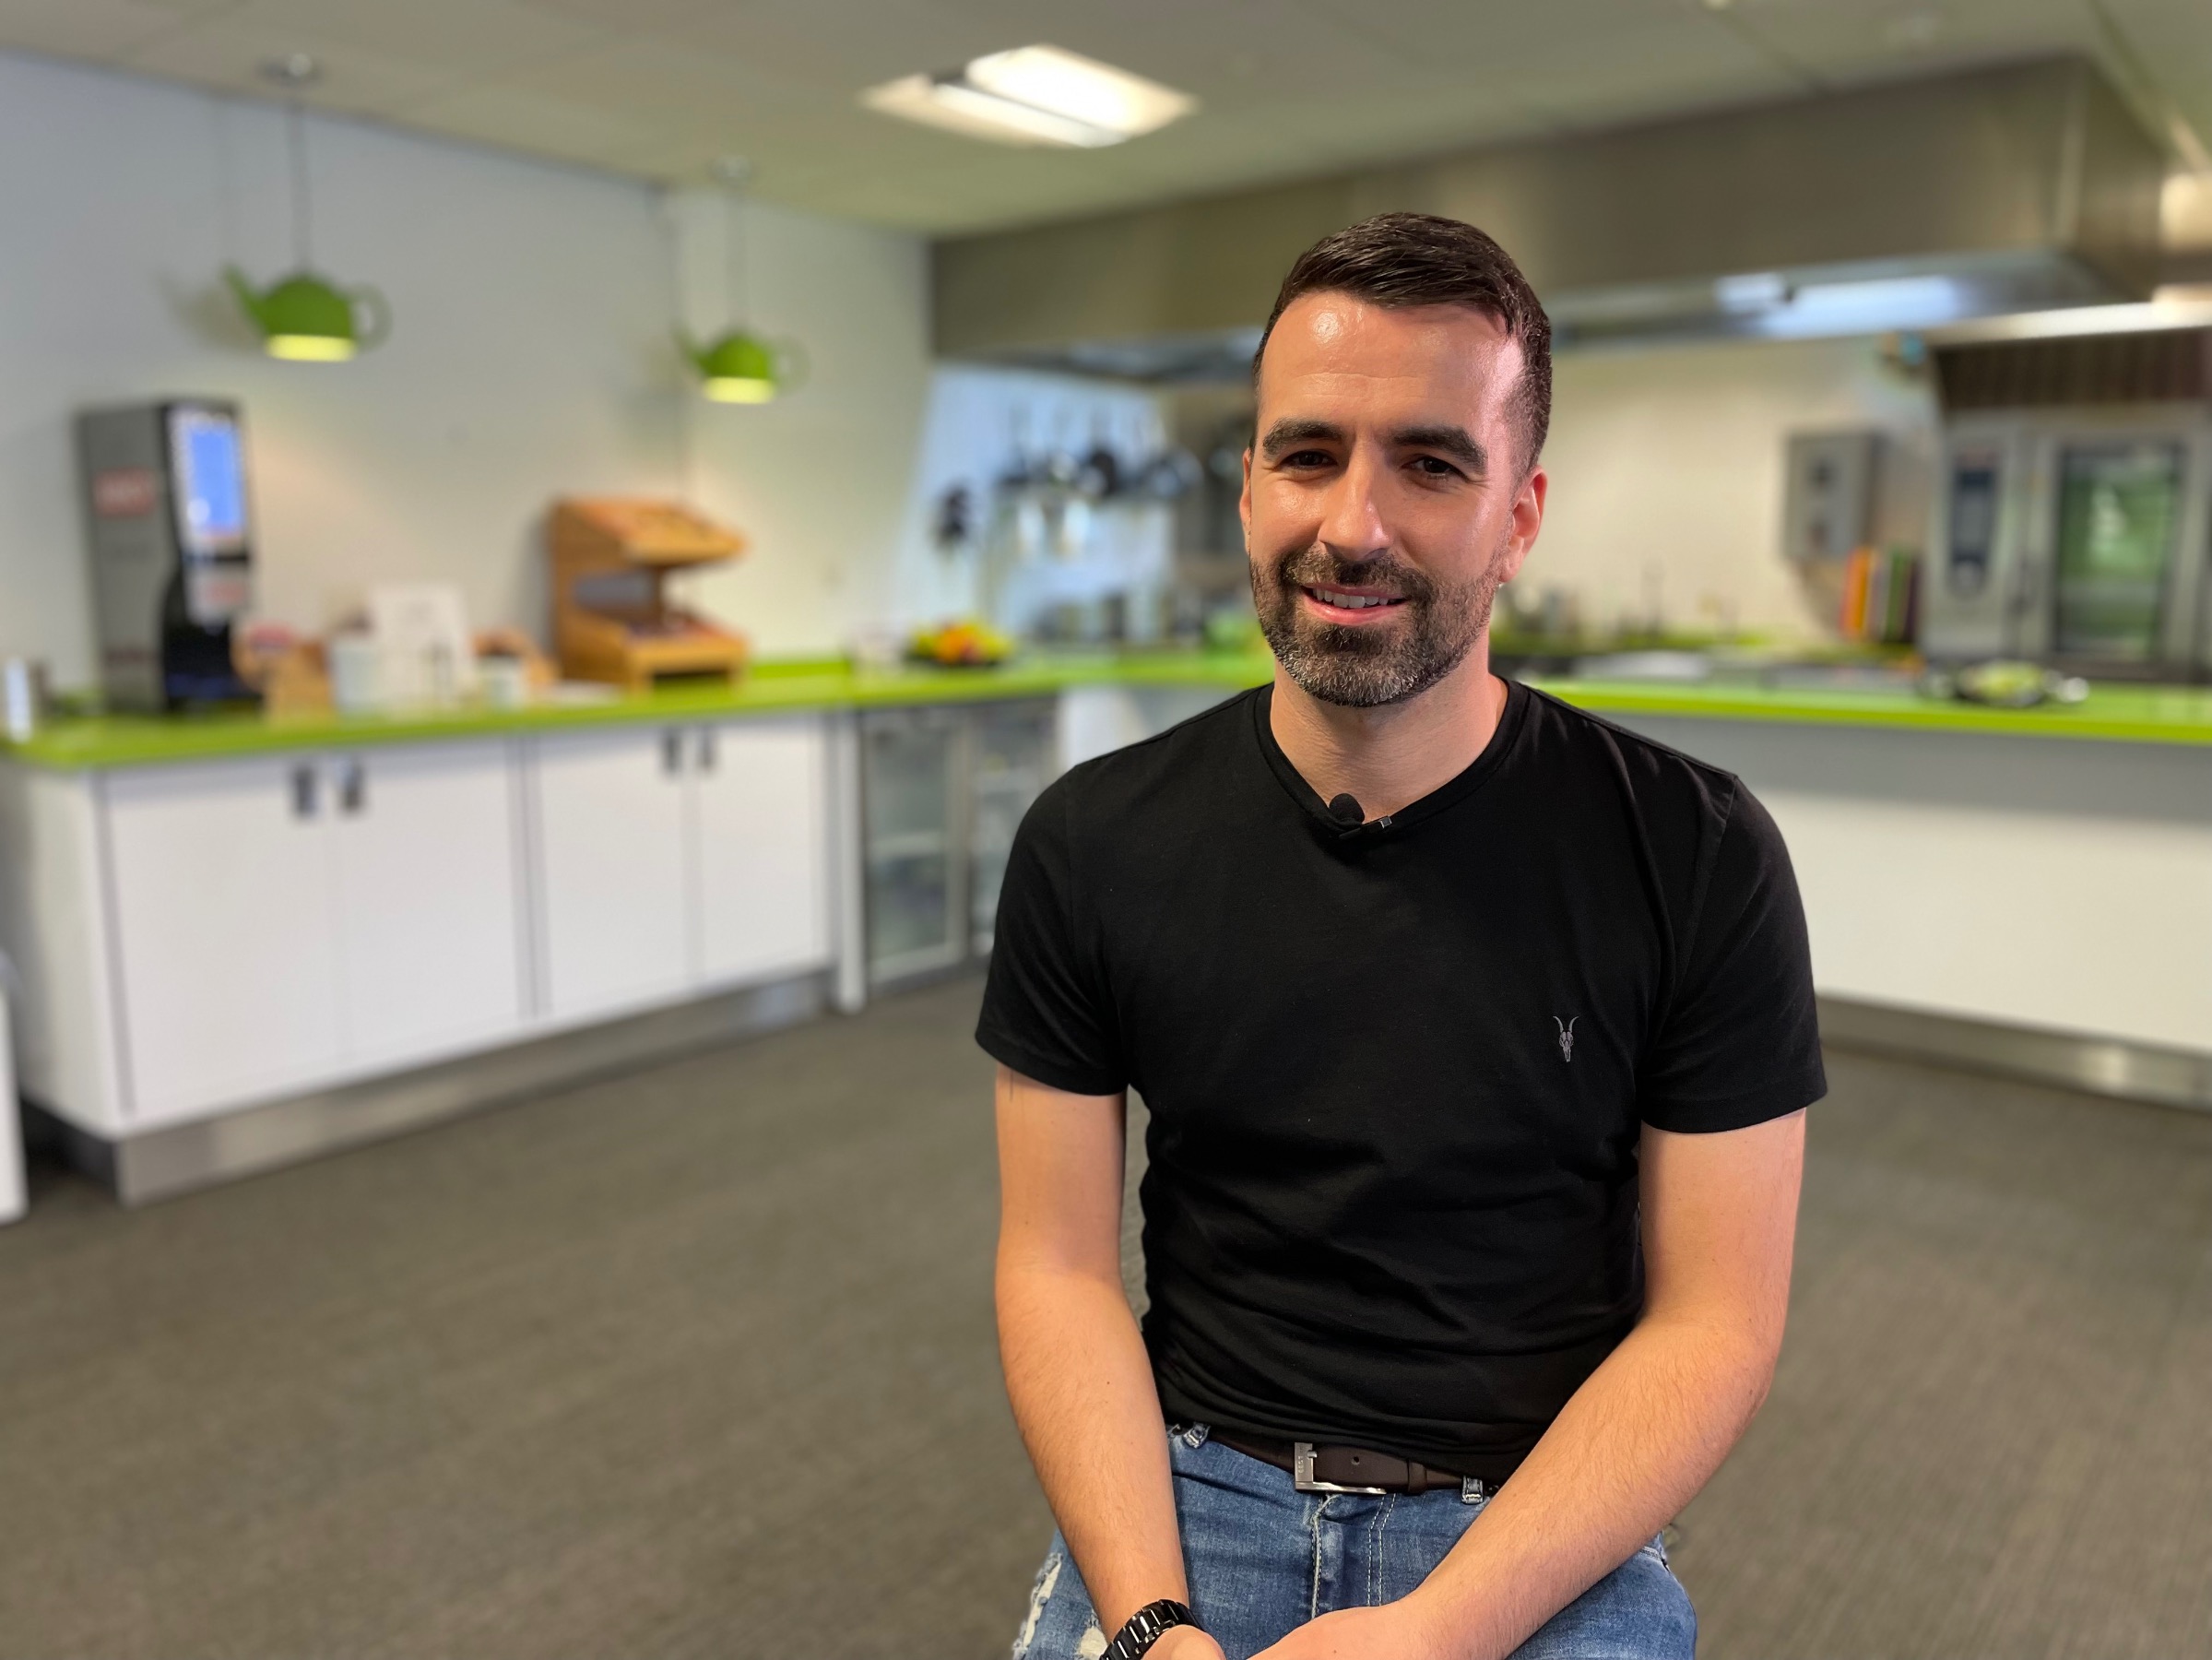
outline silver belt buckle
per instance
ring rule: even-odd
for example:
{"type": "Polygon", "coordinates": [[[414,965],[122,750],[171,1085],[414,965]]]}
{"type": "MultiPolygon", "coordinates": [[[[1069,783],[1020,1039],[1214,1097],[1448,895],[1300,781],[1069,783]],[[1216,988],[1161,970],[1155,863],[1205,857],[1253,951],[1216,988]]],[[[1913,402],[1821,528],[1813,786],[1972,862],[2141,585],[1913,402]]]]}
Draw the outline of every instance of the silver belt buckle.
{"type": "Polygon", "coordinates": [[[1389,1490],[1380,1487],[1347,1486],[1316,1480],[1314,1476],[1315,1445],[1309,1442],[1294,1441],[1294,1487],[1296,1490],[1330,1494],[1347,1494],[1375,1496],[1385,1496],[1389,1490]]]}

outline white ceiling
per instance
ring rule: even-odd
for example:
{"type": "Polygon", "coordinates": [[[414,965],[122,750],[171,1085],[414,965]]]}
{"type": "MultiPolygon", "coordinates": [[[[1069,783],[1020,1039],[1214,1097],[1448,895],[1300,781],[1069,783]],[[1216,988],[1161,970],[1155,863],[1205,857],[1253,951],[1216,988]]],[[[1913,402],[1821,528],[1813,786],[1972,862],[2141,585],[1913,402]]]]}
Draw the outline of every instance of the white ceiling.
{"type": "Polygon", "coordinates": [[[411,128],[656,179],[703,180],[712,158],[736,152],[756,161],[758,195],[797,207],[937,233],[1053,218],[1505,138],[1554,133],[2061,49],[2094,54],[2144,111],[2175,113],[2212,141],[2212,0],[1736,0],[1717,9],[1710,0],[0,0],[0,44],[231,92],[268,95],[256,65],[290,51],[314,53],[327,72],[311,103],[411,128]],[[1130,68],[1197,95],[1200,113],[1166,130],[1108,150],[1011,150],[914,126],[857,107],[860,89],[1034,41],[1053,42],[1130,68]]]}

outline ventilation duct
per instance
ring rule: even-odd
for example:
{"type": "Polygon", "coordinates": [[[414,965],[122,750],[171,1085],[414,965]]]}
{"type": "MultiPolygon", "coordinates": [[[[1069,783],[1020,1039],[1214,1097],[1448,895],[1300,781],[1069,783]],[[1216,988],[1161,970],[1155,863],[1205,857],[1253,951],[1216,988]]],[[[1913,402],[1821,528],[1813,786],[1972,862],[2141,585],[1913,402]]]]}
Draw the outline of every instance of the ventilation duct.
{"type": "Polygon", "coordinates": [[[1937,385],[1945,410],[1953,414],[1997,409],[2212,401],[2212,329],[2195,328],[2020,340],[1946,344],[1934,352],[1937,385]]]}
{"type": "Polygon", "coordinates": [[[1838,335],[1933,326],[1977,316],[2146,297],[2157,279],[2162,155],[2091,65],[2062,58],[1508,148],[1066,222],[945,241],[934,248],[935,341],[939,353],[1169,382],[1242,374],[1280,279],[1298,252],[1327,232],[1373,212],[1413,208],[1480,223],[1511,250],[1544,299],[1562,343],[1838,335]]]}

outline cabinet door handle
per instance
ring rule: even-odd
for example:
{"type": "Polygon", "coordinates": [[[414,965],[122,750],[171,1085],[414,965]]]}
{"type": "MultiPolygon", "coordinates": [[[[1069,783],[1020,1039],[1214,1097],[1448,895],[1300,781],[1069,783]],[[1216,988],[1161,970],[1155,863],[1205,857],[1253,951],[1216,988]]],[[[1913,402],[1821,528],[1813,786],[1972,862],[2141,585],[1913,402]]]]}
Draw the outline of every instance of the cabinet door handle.
{"type": "Polygon", "coordinates": [[[317,816],[319,802],[319,774],[313,764],[301,764],[293,767],[290,777],[291,812],[296,819],[310,820],[317,816]]]}
{"type": "Polygon", "coordinates": [[[710,774],[715,771],[717,758],[717,741],[716,729],[711,727],[704,727],[698,729],[696,758],[698,767],[701,772],[710,774]]]}
{"type": "Polygon", "coordinates": [[[348,761],[341,775],[338,794],[340,811],[349,815],[358,815],[365,810],[367,800],[366,772],[364,764],[357,758],[348,761]]]}
{"type": "Polygon", "coordinates": [[[664,774],[670,777],[680,775],[682,764],[682,734],[678,729],[664,729],[662,740],[662,758],[664,774]]]}

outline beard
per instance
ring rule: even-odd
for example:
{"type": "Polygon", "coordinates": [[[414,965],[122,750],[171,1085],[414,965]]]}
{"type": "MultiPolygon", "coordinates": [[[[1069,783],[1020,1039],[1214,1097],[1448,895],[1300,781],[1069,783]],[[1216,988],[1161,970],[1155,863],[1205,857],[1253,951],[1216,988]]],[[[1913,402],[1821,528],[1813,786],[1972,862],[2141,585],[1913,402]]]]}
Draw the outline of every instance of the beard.
{"type": "Polygon", "coordinates": [[[1319,543],[1283,552],[1266,567],[1254,561],[1250,577],[1260,627],[1275,657],[1297,686],[1319,701],[1348,707],[1374,707],[1412,699],[1455,670],[1488,626],[1501,577],[1495,556],[1463,583],[1441,583],[1389,551],[1360,561],[1348,560],[1319,543]],[[1302,587],[1331,583],[1383,589],[1400,599],[1401,621],[1384,626],[1335,624],[1313,619],[1299,602],[1302,587]]]}

